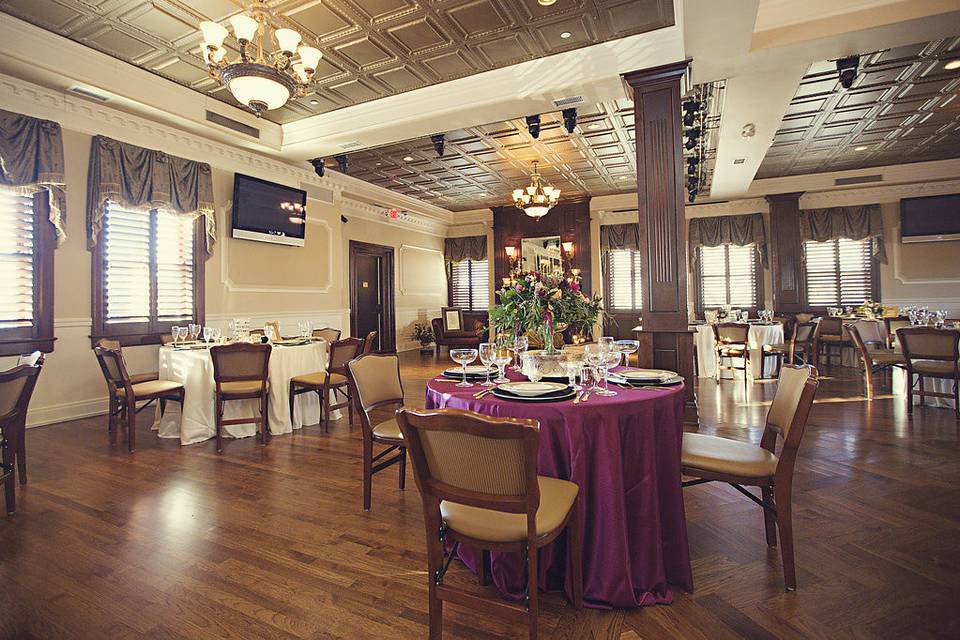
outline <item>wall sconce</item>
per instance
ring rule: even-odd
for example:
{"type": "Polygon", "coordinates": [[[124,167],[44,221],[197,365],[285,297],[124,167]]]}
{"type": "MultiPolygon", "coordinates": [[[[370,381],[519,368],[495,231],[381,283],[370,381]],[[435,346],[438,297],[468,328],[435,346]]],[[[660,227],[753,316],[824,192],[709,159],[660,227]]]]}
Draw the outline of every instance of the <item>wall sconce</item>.
{"type": "Polygon", "coordinates": [[[572,257],[574,250],[574,243],[570,241],[566,241],[561,243],[562,248],[564,253],[572,257]]]}
{"type": "Polygon", "coordinates": [[[518,249],[514,246],[506,246],[504,250],[508,258],[512,259],[515,258],[518,249]]]}

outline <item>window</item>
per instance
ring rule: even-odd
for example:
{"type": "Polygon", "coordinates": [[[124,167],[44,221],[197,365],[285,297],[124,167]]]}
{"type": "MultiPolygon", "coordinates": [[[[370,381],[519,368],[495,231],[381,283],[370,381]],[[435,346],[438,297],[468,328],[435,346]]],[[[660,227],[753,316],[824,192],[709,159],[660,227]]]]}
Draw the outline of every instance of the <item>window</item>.
{"type": "Polygon", "coordinates": [[[451,306],[473,311],[487,311],[489,306],[489,289],[488,260],[466,260],[450,264],[450,302],[451,306]]]}
{"type": "Polygon", "coordinates": [[[104,337],[120,338],[123,344],[138,344],[159,342],[160,334],[169,332],[172,325],[203,321],[203,258],[197,250],[202,234],[202,220],[187,215],[160,210],[142,211],[128,209],[110,203],[104,216],[102,230],[95,254],[95,262],[94,340],[104,337]]]}
{"type": "Polygon", "coordinates": [[[698,314],[703,315],[703,309],[728,305],[734,308],[747,309],[756,309],[761,295],[762,283],[758,265],[758,252],[753,244],[744,247],[728,244],[715,247],[699,247],[700,257],[697,279],[698,305],[698,314]]]}
{"type": "Polygon", "coordinates": [[[604,271],[607,307],[611,313],[620,311],[639,312],[642,308],[641,277],[641,252],[631,249],[613,249],[605,251],[605,258],[606,262],[604,271]]]}
{"type": "Polygon", "coordinates": [[[0,188],[0,355],[12,355],[38,350],[49,352],[53,350],[53,254],[56,242],[53,226],[48,222],[47,192],[23,196],[13,191],[0,188]]]}
{"type": "Polygon", "coordinates": [[[809,241],[804,242],[807,303],[811,307],[860,305],[868,298],[878,299],[872,252],[872,244],[870,239],[858,240],[840,239],[823,242],[809,241]]]}

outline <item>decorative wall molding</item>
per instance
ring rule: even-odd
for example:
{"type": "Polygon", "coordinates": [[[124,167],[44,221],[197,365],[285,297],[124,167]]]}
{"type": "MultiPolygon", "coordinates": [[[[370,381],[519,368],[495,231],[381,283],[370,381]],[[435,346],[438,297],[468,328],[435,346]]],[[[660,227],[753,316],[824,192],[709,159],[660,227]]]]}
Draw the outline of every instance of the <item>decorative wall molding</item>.
{"type": "Polygon", "coordinates": [[[404,282],[405,262],[404,257],[406,251],[418,251],[433,254],[437,254],[442,266],[443,260],[443,252],[436,249],[413,245],[401,244],[398,250],[398,279],[397,288],[400,294],[407,295],[430,295],[440,297],[444,296],[446,292],[442,290],[440,292],[435,288],[426,287],[424,288],[413,288],[405,287],[404,282]]]}
{"type": "Polygon", "coordinates": [[[638,222],[638,211],[635,207],[634,209],[611,210],[597,210],[592,217],[599,220],[600,226],[620,224],[626,224],[638,222]]]}
{"type": "Polygon", "coordinates": [[[718,216],[723,215],[741,215],[759,213],[769,213],[769,204],[764,197],[719,202],[689,205],[685,206],[685,218],[718,216]]]}
{"type": "Polygon", "coordinates": [[[66,317],[62,318],[54,318],[54,329],[69,328],[77,328],[90,329],[92,326],[92,318],[88,317],[66,317]]]}
{"type": "Polygon", "coordinates": [[[428,218],[417,216],[402,216],[395,219],[388,217],[386,207],[350,198],[342,198],[341,203],[342,214],[349,218],[353,217],[393,227],[393,228],[402,227],[421,233],[438,237],[446,237],[451,228],[447,224],[428,218]]]}
{"type": "Polygon", "coordinates": [[[951,316],[956,317],[956,314],[960,314],[960,298],[934,298],[925,297],[921,298],[884,298],[882,302],[886,305],[902,307],[907,306],[929,306],[931,309],[942,308],[946,309],[951,316]]]}
{"type": "Polygon", "coordinates": [[[960,193],[960,178],[935,182],[928,182],[868,187],[811,193],[805,193],[800,198],[800,209],[821,208],[839,206],[850,206],[900,201],[899,199],[960,193]]]}
{"type": "Polygon", "coordinates": [[[911,279],[907,277],[902,273],[901,268],[903,263],[902,258],[902,244],[900,241],[900,226],[895,226],[889,232],[893,234],[889,239],[892,246],[892,265],[894,278],[901,283],[907,285],[951,285],[960,284],[960,278],[928,279],[911,279]]]}

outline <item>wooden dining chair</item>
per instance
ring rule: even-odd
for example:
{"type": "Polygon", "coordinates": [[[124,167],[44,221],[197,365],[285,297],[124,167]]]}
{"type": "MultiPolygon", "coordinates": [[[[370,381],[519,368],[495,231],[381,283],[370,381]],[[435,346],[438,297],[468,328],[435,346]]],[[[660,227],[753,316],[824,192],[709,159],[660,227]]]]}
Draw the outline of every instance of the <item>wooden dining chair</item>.
{"type": "Polygon", "coordinates": [[[720,382],[722,371],[726,370],[735,371],[743,371],[745,390],[749,385],[749,378],[751,373],[750,360],[750,352],[748,344],[750,325],[745,323],[726,322],[713,325],[716,361],[715,380],[720,382]],[[743,367],[735,366],[734,359],[742,359],[743,367]],[[728,358],[729,365],[723,365],[723,358],[728,358]]]}
{"type": "MultiPolygon", "coordinates": [[[[35,351],[28,354],[23,354],[18,357],[16,367],[29,366],[38,368],[38,372],[27,381],[28,388],[24,392],[28,394],[28,405],[41,370],[46,358],[41,351],[35,351]]],[[[25,436],[26,432],[25,425],[19,437],[15,453],[15,457],[19,483],[24,486],[27,482],[27,473],[25,436]]]]}
{"type": "Polygon", "coordinates": [[[906,362],[902,354],[886,348],[887,341],[881,330],[881,325],[879,321],[862,320],[844,325],[846,330],[858,353],[864,372],[864,379],[867,399],[872,400],[874,396],[874,374],[878,371],[888,370],[894,366],[905,366],[906,362]]]}
{"type": "Polygon", "coordinates": [[[907,372],[907,401],[908,415],[913,413],[914,377],[916,375],[921,405],[925,400],[926,396],[953,399],[956,416],[960,417],[960,329],[940,329],[926,326],[900,327],[897,331],[897,340],[902,350],[907,372]],[[941,379],[953,381],[953,388],[951,393],[924,390],[924,382],[926,378],[941,379]]]}
{"type": "Polygon", "coordinates": [[[800,323],[812,322],[816,318],[815,314],[806,312],[802,312],[794,314],[794,318],[795,322],[800,323]]]}
{"type": "Polygon", "coordinates": [[[811,362],[817,351],[816,346],[817,342],[819,323],[811,321],[807,322],[794,324],[791,338],[788,342],[772,345],[770,347],[783,351],[787,357],[787,362],[794,364],[800,362],[807,364],[811,362]]]}
{"type": "Polygon", "coordinates": [[[378,332],[374,330],[375,331],[370,331],[364,339],[363,345],[361,353],[365,355],[371,353],[378,334],[378,332]]]}
{"type": "Polygon", "coordinates": [[[330,344],[339,340],[341,335],[341,330],[333,328],[326,327],[324,328],[314,329],[312,332],[312,336],[316,338],[321,338],[325,340],[330,344]]]}
{"type": "Polygon", "coordinates": [[[695,478],[681,483],[686,487],[713,481],[726,482],[763,508],[767,545],[777,547],[777,530],[779,535],[786,590],[794,591],[796,587],[792,518],[792,484],[797,453],[819,383],[816,368],[811,365],[785,365],[781,371],[776,394],[767,415],[764,430],[759,445],[697,433],[684,433],[681,458],[683,475],[695,478]],[[743,485],[761,487],[760,499],[743,485]],[[778,455],[776,448],[778,438],[783,442],[778,455]]]}
{"type": "Polygon", "coordinates": [[[325,433],[329,431],[330,411],[345,407],[348,409],[349,425],[353,425],[353,406],[346,366],[348,362],[358,356],[363,345],[363,340],[356,338],[347,338],[329,343],[327,370],[292,377],[289,384],[290,412],[292,421],[295,397],[306,392],[316,392],[319,396],[325,433]]]}
{"type": "Polygon", "coordinates": [[[240,342],[229,344],[212,346],[210,351],[214,371],[215,393],[215,431],[217,452],[222,454],[222,436],[223,426],[254,423],[257,427],[259,440],[264,447],[270,442],[269,419],[269,388],[268,381],[270,356],[273,348],[270,344],[252,344],[240,342]],[[259,400],[259,415],[255,415],[237,418],[223,419],[225,402],[248,399],[259,400]]]}
{"type": "Polygon", "coordinates": [[[399,358],[395,355],[366,354],[348,362],[346,368],[352,396],[358,409],[363,441],[363,509],[368,512],[371,507],[371,488],[373,475],[395,464],[399,464],[399,489],[405,489],[406,449],[395,415],[385,420],[377,420],[375,415],[387,409],[392,409],[391,415],[403,406],[404,396],[400,374],[399,358]],[[374,444],[386,448],[374,455],[374,444]]]}
{"type": "Polygon", "coordinates": [[[818,351],[816,363],[819,364],[821,357],[825,357],[827,365],[831,365],[831,358],[836,356],[838,364],[842,364],[843,348],[853,346],[849,337],[845,334],[843,318],[832,316],[824,316],[819,319],[818,336],[818,351]],[[836,349],[832,353],[831,349],[836,349]]]}
{"type": "Polygon", "coordinates": [[[492,615],[526,619],[529,639],[536,640],[538,634],[539,588],[538,550],[556,540],[566,529],[573,607],[582,608],[582,535],[578,485],[572,482],[538,475],[536,470],[540,425],[534,420],[490,417],[458,409],[417,410],[401,409],[396,416],[412,460],[415,478],[422,498],[427,545],[427,573],[429,589],[429,639],[438,640],[442,637],[442,609],[444,601],[483,609],[492,615]],[[489,600],[442,581],[461,544],[486,551],[522,553],[527,565],[526,601],[489,600]],[[444,560],[445,546],[450,549],[444,560]]]}
{"type": "Polygon", "coordinates": [[[23,451],[22,443],[24,439],[26,418],[29,405],[42,365],[42,358],[39,364],[22,364],[0,374],[0,452],[0,480],[4,484],[5,503],[7,514],[14,514],[16,509],[16,484],[15,471],[19,473],[20,484],[26,484],[25,456],[20,456],[23,451]]]}
{"type": "MultiPolygon", "coordinates": [[[[137,374],[130,374],[130,379],[132,384],[136,384],[159,379],[159,371],[154,371],[137,374]]],[[[102,338],[97,342],[97,346],[108,349],[120,352],[122,354],[121,341],[114,339],[102,338]]],[[[166,333],[164,337],[170,337],[166,333]]]]}
{"type": "Polygon", "coordinates": [[[94,350],[102,372],[107,383],[109,396],[108,432],[115,437],[118,415],[127,430],[128,451],[133,452],[135,448],[136,430],[136,415],[158,400],[162,415],[168,400],[178,401],[182,405],[185,391],[182,384],[166,380],[151,380],[134,383],[127,371],[121,351],[97,346],[94,350]],[[138,408],[137,402],[145,402],[138,408]]]}
{"type": "Polygon", "coordinates": [[[898,348],[897,339],[897,332],[900,328],[913,326],[912,325],[909,318],[905,316],[898,316],[894,317],[887,317],[883,318],[888,339],[888,348],[893,349],[898,348]]]}

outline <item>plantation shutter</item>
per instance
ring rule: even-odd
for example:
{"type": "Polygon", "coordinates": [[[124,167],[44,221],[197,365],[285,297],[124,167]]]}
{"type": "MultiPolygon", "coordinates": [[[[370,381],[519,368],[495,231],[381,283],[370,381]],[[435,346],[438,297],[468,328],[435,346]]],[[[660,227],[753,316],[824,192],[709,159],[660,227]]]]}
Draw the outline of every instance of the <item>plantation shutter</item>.
{"type": "Polygon", "coordinates": [[[471,292],[470,309],[474,311],[484,311],[488,309],[489,305],[489,295],[488,260],[470,260],[470,274],[471,292]]]}
{"type": "Polygon", "coordinates": [[[738,308],[750,308],[757,307],[757,261],[756,248],[753,244],[745,247],[729,244],[714,247],[700,246],[700,284],[701,306],[705,308],[729,305],[738,308]]]}
{"type": "Polygon", "coordinates": [[[104,226],[104,274],[103,283],[106,308],[105,319],[107,323],[149,322],[151,314],[151,213],[144,211],[129,211],[111,203],[107,208],[104,226]]]}
{"type": "Polygon", "coordinates": [[[836,239],[823,242],[809,241],[804,242],[807,295],[807,304],[813,307],[859,305],[872,296],[873,288],[872,249],[870,238],[860,240],[836,239]]]}
{"type": "Polygon", "coordinates": [[[0,288],[0,329],[31,327],[35,320],[34,299],[34,196],[19,195],[11,191],[0,189],[0,288]]]}
{"type": "Polygon", "coordinates": [[[193,245],[194,233],[194,221],[191,216],[162,211],[157,213],[156,253],[157,259],[157,317],[160,322],[192,320],[194,314],[194,249],[193,245]]]}
{"type": "Polygon", "coordinates": [[[613,249],[607,251],[607,293],[610,309],[614,311],[636,311],[642,309],[641,273],[641,253],[632,249],[613,249]]]}
{"type": "Polygon", "coordinates": [[[489,306],[488,275],[488,260],[464,260],[450,263],[451,275],[451,306],[474,311],[486,310],[489,306]]]}

